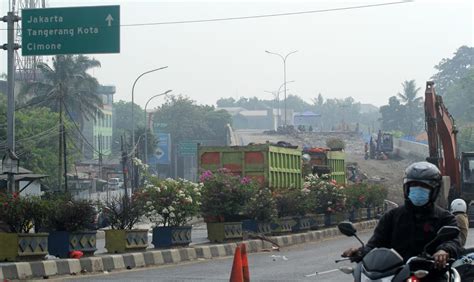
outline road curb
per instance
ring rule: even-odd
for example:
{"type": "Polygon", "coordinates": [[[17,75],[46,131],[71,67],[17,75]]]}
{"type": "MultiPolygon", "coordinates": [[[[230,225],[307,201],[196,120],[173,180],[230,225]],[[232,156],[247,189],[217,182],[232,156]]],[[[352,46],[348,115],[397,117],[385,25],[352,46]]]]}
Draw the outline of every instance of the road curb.
{"type": "MultiPolygon", "coordinates": [[[[258,240],[247,240],[239,242],[232,242],[221,244],[197,245],[190,247],[172,249],[156,250],[149,250],[145,252],[136,253],[114,254],[107,254],[77,259],[64,259],[27,262],[6,263],[0,266],[0,280],[10,280],[44,278],[50,278],[54,276],[75,275],[83,273],[100,273],[106,271],[112,271],[170,264],[174,264],[191,261],[199,259],[209,259],[232,256],[238,244],[242,243],[246,244],[247,251],[251,253],[259,252],[265,249],[271,249],[272,244],[266,241],[258,240]]],[[[280,247],[284,247],[311,242],[315,242],[341,235],[337,228],[331,228],[308,232],[268,237],[273,241],[277,243],[280,247]]],[[[354,224],[358,230],[364,230],[374,228],[378,220],[370,220],[354,224]]]]}

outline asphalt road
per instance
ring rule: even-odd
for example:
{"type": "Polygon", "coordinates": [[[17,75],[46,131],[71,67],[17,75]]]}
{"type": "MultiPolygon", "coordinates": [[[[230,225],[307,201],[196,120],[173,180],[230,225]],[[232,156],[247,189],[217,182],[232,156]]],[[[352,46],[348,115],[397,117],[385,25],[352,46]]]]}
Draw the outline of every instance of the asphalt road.
{"type": "MultiPolygon", "coordinates": [[[[252,253],[248,255],[251,281],[339,281],[352,281],[351,276],[336,270],[339,266],[350,265],[349,261],[335,264],[334,260],[339,258],[342,251],[350,247],[358,246],[358,242],[354,238],[342,237],[326,240],[322,242],[305,244],[282,249],[280,252],[270,252],[252,253]]],[[[229,281],[233,257],[219,259],[207,260],[200,260],[184,264],[163,266],[151,268],[144,268],[84,277],[80,279],[67,279],[74,281],[229,281]]],[[[470,229],[467,246],[474,246],[474,229],[470,229]]],[[[359,234],[363,241],[367,241],[372,231],[367,231],[359,234]]]]}

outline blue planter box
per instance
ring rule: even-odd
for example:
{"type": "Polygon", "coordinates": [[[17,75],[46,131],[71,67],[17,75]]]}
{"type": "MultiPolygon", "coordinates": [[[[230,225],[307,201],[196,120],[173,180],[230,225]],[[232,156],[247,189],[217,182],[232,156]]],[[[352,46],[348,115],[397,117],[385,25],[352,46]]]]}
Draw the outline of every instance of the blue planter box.
{"type": "Polygon", "coordinates": [[[309,230],[311,226],[311,221],[310,217],[304,216],[300,216],[302,217],[296,217],[295,219],[296,223],[292,228],[292,232],[300,232],[309,230]]]}
{"type": "Polygon", "coordinates": [[[96,231],[71,232],[63,231],[54,231],[49,233],[48,240],[48,250],[49,254],[57,257],[64,258],[69,258],[69,253],[72,251],[81,251],[86,256],[92,256],[97,249],[96,246],[96,231]]]}
{"type": "Polygon", "coordinates": [[[271,223],[265,222],[260,222],[255,220],[249,219],[247,220],[243,220],[242,223],[242,230],[245,231],[249,231],[254,233],[267,235],[272,233],[271,227],[271,223]]]}
{"type": "Polygon", "coordinates": [[[187,226],[171,227],[167,226],[165,227],[157,227],[153,228],[152,240],[152,244],[153,244],[155,248],[162,248],[174,246],[188,246],[191,242],[191,238],[192,226],[187,226]]]}

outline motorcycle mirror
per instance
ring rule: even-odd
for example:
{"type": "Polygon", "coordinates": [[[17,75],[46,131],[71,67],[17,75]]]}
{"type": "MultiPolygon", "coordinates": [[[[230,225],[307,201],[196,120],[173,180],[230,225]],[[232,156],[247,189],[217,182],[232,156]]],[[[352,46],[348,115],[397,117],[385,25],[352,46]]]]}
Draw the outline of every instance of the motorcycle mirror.
{"type": "Polygon", "coordinates": [[[341,266],[343,267],[339,267],[339,270],[344,273],[347,274],[352,274],[354,272],[354,268],[349,266],[341,266]]]}
{"type": "Polygon", "coordinates": [[[355,235],[357,231],[354,226],[350,221],[343,221],[338,224],[338,228],[341,233],[347,236],[355,236],[355,235]]]}
{"type": "Polygon", "coordinates": [[[436,237],[430,242],[425,246],[424,251],[426,252],[436,245],[442,242],[454,239],[455,238],[459,235],[460,231],[461,230],[457,227],[453,226],[443,226],[437,233],[436,237]]]}

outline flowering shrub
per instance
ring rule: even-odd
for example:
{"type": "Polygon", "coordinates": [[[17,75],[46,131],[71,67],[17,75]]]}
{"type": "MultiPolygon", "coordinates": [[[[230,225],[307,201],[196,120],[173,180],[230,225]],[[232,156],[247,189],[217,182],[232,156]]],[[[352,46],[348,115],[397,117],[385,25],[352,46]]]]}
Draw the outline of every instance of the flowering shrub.
{"type": "Polygon", "coordinates": [[[278,217],[295,216],[302,216],[309,212],[309,202],[307,197],[310,191],[306,188],[301,189],[293,187],[288,188],[280,189],[274,192],[274,197],[276,202],[278,217]]]}
{"type": "Polygon", "coordinates": [[[96,205],[91,200],[74,200],[70,195],[67,194],[63,195],[56,195],[49,199],[48,198],[49,208],[45,223],[45,229],[49,231],[65,231],[72,232],[90,230],[95,229],[95,219],[97,215],[96,205]]]}
{"type": "Polygon", "coordinates": [[[199,213],[199,209],[201,193],[201,185],[182,179],[175,180],[170,178],[162,180],[155,178],[150,178],[149,183],[143,192],[143,196],[146,200],[145,205],[147,211],[146,216],[157,225],[170,226],[184,226],[191,218],[199,213]]]}
{"type": "Polygon", "coordinates": [[[316,175],[310,175],[306,177],[304,182],[303,189],[309,190],[308,196],[308,200],[310,204],[312,211],[316,213],[326,213],[343,211],[345,203],[345,195],[343,186],[338,186],[335,181],[329,179],[329,175],[325,174],[320,177],[316,175]]]}
{"type": "Polygon", "coordinates": [[[120,197],[115,197],[111,199],[101,206],[101,210],[106,220],[110,225],[112,229],[122,230],[125,229],[133,229],[134,225],[138,223],[145,214],[146,209],[145,204],[145,197],[143,192],[137,191],[132,194],[131,198],[128,198],[124,195],[120,197]]]}
{"type": "Polygon", "coordinates": [[[368,186],[365,184],[357,184],[349,186],[348,185],[345,189],[346,201],[346,207],[349,211],[355,209],[363,208],[367,206],[367,200],[368,186]]]}
{"type": "Polygon", "coordinates": [[[268,188],[257,188],[257,192],[250,198],[245,210],[245,215],[252,219],[263,222],[270,222],[277,217],[277,213],[278,213],[275,199],[273,198],[272,191],[268,188]]]}
{"type": "Polygon", "coordinates": [[[382,206],[384,202],[388,195],[388,191],[386,187],[379,185],[368,185],[367,188],[366,205],[367,207],[371,207],[382,206]]]}
{"type": "Polygon", "coordinates": [[[12,194],[0,194],[0,218],[9,228],[10,232],[17,233],[28,233],[32,226],[31,206],[31,202],[28,198],[20,197],[18,193],[14,193],[12,194]]]}
{"type": "Polygon", "coordinates": [[[232,174],[228,169],[221,169],[216,172],[206,171],[200,176],[200,180],[202,183],[202,197],[201,212],[206,221],[226,221],[239,220],[245,216],[245,208],[259,187],[256,182],[247,177],[242,177],[232,174]]]}

